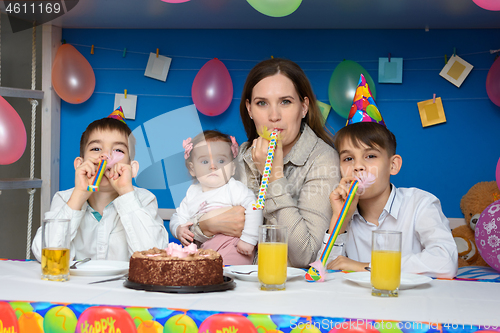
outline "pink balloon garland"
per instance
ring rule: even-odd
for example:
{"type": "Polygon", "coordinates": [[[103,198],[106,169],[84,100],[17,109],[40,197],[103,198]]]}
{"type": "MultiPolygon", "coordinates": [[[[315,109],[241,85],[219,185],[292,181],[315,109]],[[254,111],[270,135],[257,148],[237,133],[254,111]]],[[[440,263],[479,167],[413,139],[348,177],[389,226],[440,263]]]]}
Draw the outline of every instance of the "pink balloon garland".
{"type": "Polygon", "coordinates": [[[25,127],[23,122],[19,115],[15,110],[4,98],[0,96],[0,165],[7,165],[16,162],[23,154],[26,148],[27,138],[25,127]]]}

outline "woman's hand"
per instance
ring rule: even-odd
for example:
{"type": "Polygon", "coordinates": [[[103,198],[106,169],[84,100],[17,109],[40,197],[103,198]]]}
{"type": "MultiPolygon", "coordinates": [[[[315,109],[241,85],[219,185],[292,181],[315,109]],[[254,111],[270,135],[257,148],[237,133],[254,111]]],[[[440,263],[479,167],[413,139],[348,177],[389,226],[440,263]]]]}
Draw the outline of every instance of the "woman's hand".
{"type": "MultiPolygon", "coordinates": [[[[268,154],[269,141],[261,137],[257,137],[259,138],[253,140],[252,147],[252,159],[258,170],[262,176],[264,169],[268,154]]],[[[283,172],[283,149],[281,140],[277,140],[277,144],[275,148],[274,157],[272,164],[271,174],[268,182],[273,182],[273,181],[284,177],[283,172]]]]}
{"type": "Polygon", "coordinates": [[[245,208],[241,206],[234,206],[228,210],[215,216],[210,217],[204,219],[205,215],[201,218],[199,222],[199,226],[205,236],[210,237],[216,234],[222,234],[233,237],[240,237],[245,223],[245,208]]]}

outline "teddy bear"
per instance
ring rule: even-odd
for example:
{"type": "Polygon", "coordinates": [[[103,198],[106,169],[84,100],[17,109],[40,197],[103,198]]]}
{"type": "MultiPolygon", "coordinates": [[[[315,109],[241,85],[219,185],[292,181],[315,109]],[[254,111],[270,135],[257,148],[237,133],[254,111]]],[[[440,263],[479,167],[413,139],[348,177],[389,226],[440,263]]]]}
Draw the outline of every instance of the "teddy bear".
{"type": "Polygon", "coordinates": [[[500,191],[495,181],[480,182],[471,187],[467,193],[461,198],[460,207],[465,217],[466,225],[462,225],[453,229],[452,234],[457,245],[458,251],[458,267],[469,266],[489,266],[480,255],[475,242],[475,236],[474,231],[480,215],[486,207],[495,201],[500,199],[500,191]]]}

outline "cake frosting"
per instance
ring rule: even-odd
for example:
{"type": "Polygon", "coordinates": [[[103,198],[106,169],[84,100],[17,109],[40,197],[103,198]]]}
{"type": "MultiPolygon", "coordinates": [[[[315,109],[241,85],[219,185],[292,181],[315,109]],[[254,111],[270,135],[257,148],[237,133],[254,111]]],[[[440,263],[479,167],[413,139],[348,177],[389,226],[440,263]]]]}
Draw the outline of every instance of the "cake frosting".
{"type": "Polygon", "coordinates": [[[177,286],[200,286],[220,284],[224,282],[222,257],[215,251],[208,249],[197,249],[196,245],[192,244],[186,247],[171,242],[166,249],[153,248],[145,251],[138,251],[134,253],[130,259],[129,270],[129,281],[150,285],[177,286]]]}

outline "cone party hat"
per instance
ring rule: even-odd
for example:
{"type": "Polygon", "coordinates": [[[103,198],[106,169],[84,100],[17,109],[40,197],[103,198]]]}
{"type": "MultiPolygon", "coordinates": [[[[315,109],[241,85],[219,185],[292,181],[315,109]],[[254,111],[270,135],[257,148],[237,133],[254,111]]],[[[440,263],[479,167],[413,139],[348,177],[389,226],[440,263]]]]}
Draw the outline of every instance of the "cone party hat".
{"type": "Polygon", "coordinates": [[[346,125],[362,122],[374,122],[386,126],[384,121],[372,96],[370,89],[366,80],[363,74],[361,74],[355,94],[353,102],[347,121],[346,125]]]}

